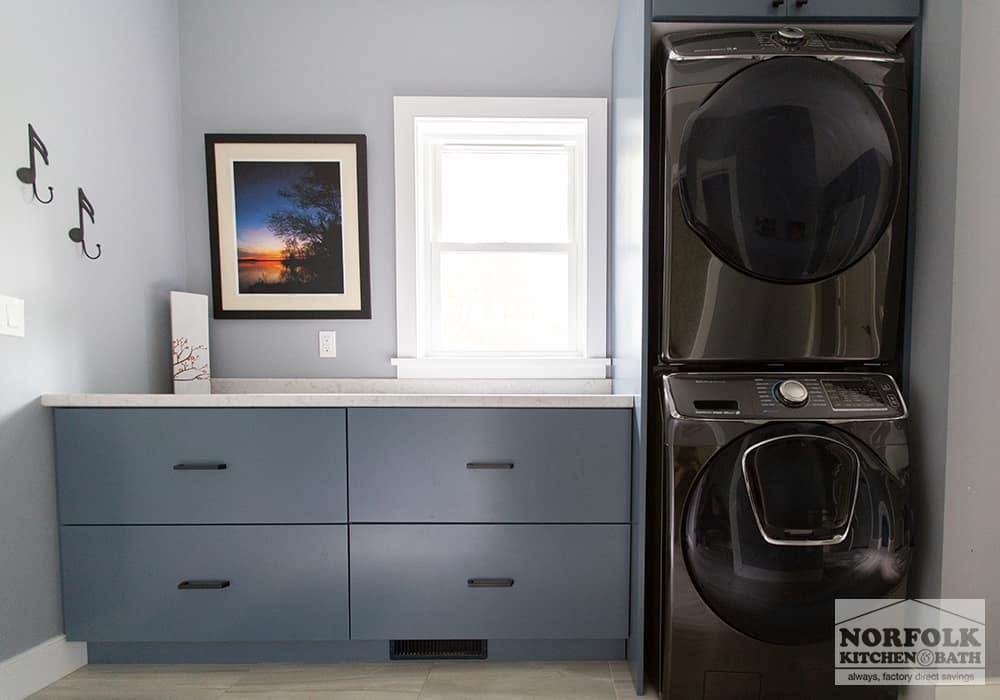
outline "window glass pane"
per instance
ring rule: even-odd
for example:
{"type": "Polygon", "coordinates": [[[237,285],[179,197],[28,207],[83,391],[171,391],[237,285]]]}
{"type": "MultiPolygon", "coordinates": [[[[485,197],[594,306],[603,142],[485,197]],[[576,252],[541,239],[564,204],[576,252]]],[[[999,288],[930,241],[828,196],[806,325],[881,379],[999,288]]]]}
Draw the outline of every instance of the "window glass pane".
{"type": "Polygon", "coordinates": [[[440,327],[435,350],[446,352],[461,351],[503,353],[557,352],[572,353],[577,345],[570,326],[569,254],[562,252],[448,252],[440,255],[440,327]]]}
{"type": "Polygon", "coordinates": [[[564,147],[534,147],[493,145],[443,146],[440,158],[440,229],[435,236],[438,240],[456,242],[564,242],[570,239],[569,203],[570,187],[569,150],[564,147]]]}

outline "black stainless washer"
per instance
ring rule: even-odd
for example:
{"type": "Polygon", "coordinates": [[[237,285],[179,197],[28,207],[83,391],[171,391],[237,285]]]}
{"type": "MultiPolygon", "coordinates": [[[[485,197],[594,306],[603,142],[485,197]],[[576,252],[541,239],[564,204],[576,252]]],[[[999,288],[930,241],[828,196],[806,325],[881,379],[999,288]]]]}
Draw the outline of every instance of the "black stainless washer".
{"type": "Polygon", "coordinates": [[[660,612],[646,627],[659,632],[662,696],[674,698],[722,698],[712,688],[748,688],[731,697],[892,698],[896,689],[834,685],[834,609],[836,598],[904,597],[911,552],[913,519],[911,510],[905,404],[892,377],[876,373],[705,373],[674,373],[663,378],[664,461],[649,478],[661,488],[659,504],[651,507],[660,527],[648,529],[650,556],[663,576],[646,583],[660,598],[649,607],[660,612]],[[791,405],[780,400],[782,386],[794,400],[791,405]]]}

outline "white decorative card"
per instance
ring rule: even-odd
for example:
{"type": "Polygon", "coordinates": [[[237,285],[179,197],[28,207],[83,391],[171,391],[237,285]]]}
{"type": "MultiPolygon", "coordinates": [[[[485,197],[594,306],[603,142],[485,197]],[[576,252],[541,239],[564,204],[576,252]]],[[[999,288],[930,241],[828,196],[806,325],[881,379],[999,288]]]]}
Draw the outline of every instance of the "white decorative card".
{"type": "Polygon", "coordinates": [[[172,336],[171,345],[173,380],[175,394],[211,394],[209,353],[208,296],[204,295],[172,291],[170,295],[172,336]]]}

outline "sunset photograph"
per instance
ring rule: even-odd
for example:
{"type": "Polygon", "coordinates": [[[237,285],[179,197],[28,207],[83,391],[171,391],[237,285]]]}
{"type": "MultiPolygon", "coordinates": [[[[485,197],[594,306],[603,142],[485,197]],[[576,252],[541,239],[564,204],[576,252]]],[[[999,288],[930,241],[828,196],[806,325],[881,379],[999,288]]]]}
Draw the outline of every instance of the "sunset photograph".
{"type": "Polygon", "coordinates": [[[312,162],[235,161],[233,165],[239,294],[341,294],[344,290],[342,211],[340,162],[312,162]]]}

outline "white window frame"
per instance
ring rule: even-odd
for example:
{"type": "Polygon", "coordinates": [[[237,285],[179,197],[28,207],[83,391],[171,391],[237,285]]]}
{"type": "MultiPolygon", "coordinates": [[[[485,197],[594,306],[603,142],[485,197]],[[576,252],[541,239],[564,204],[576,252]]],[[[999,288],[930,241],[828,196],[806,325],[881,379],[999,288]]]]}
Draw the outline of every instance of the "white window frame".
{"type": "MultiPolygon", "coordinates": [[[[397,357],[392,359],[399,378],[605,378],[610,361],[607,354],[607,100],[603,98],[534,98],[394,97],[395,132],[397,357]],[[427,254],[431,246],[493,249],[492,244],[445,244],[429,241],[430,218],[437,214],[424,206],[424,184],[437,176],[425,156],[440,134],[443,143],[454,139],[456,120],[462,120],[461,143],[475,144],[478,128],[487,142],[498,126],[507,125],[513,133],[537,132],[543,141],[548,128],[554,140],[571,147],[575,183],[586,183],[571,193],[571,225],[577,233],[575,262],[570,269],[577,285],[585,277],[586,285],[570,303],[577,305],[573,317],[578,348],[574,353],[493,353],[445,354],[428,347],[432,284],[420,273],[429,272],[427,254]],[[580,127],[571,140],[555,121],[570,120],[580,127]]],[[[541,248],[563,244],[537,244],[541,248]]]]}

